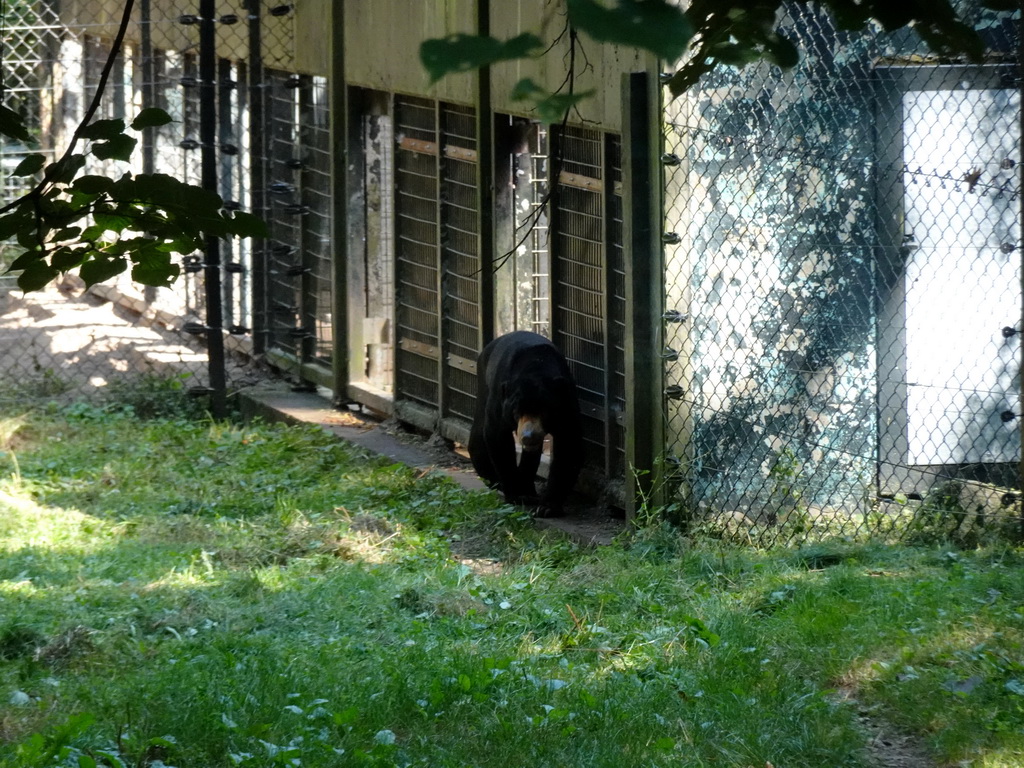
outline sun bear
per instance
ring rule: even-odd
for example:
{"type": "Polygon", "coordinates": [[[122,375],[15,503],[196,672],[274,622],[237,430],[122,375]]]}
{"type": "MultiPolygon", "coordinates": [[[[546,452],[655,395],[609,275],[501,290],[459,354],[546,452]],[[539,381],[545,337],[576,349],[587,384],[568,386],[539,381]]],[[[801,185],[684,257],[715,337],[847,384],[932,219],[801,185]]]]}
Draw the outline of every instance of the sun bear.
{"type": "Polygon", "coordinates": [[[481,478],[501,491],[509,503],[535,506],[540,516],[560,514],[565,500],[575,484],[581,468],[583,447],[579,405],[574,382],[566,360],[551,341],[535,333],[515,330],[488,343],[478,357],[476,410],[468,447],[474,468],[481,478]],[[538,498],[535,482],[546,435],[551,435],[552,442],[548,480],[543,494],[538,498]],[[518,463],[514,434],[522,447],[518,463]]]}

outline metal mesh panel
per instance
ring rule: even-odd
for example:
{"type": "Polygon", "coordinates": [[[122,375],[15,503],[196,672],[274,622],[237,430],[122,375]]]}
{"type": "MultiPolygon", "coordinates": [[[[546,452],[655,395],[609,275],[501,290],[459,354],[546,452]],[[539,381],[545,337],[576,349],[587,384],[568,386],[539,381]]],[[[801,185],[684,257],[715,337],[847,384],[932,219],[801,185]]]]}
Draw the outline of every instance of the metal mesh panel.
{"type": "Polygon", "coordinates": [[[309,213],[301,201],[300,173],[304,164],[299,142],[299,116],[298,91],[302,84],[302,78],[266,68],[263,79],[267,86],[267,166],[271,179],[267,185],[270,203],[269,212],[270,243],[268,276],[270,344],[297,358],[302,358],[301,342],[310,332],[302,326],[303,304],[302,282],[307,269],[302,248],[302,218],[309,213]]]}
{"type": "MultiPolygon", "coordinates": [[[[288,70],[265,78],[264,62],[285,71],[294,65],[294,10],[292,5],[240,0],[233,6],[218,5],[215,28],[216,68],[212,108],[216,114],[217,189],[229,210],[250,210],[269,219],[270,186],[281,174],[269,169],[283,148],[285,171],[297,172],[295,205],[308,209],[296,213],[304,222],[290,229],[280,220],[272,223],[281,239],[268,247],[286,267],[301,266],[296,293],[281,280],[276,286],[275,305],[268,302],[266,253],[263,244],[235,241],[220,243],[221,290],[209,306],[204,252],[182,258],[183,273],[172,289],[142,289],[125,276],[93,290],[90,295],[112,300],[104,318],[84,311],[94,299],[79,298],[56,312],[58,293],[23,298],[9,294],[10,280],[4,280],[3,332],[8,343],[0,367],[16,373],[18,391],[44,391],[30,384],[44,374],[50,378],[46,391],[92,392],[117,379],[148,373],[185,376],[187,385],[206,387],[208,368],[204,320],[219,307],[229,350],[246,353],[266,346],[268,330],[277,333],[270,341],[304,359],[329,360],[331,348],[328,249],[329,202],[325,79],[309,76],[284,96],[274,90],[279,80],[296,81],[288,70]],[[29,323],[23,314],[66,313],[56,327],[75,330],[56,342],[44,323],[29,323]],[[267,140],[284,132],[266,118],[286,114],[293,127],[292,142],[283,147],[267,140]],[[282,305],[299,307],[303,315],[281,320],[282,305]],[[298,146],[308,167],[289,167],[298,146]],[[277,245],[295,249],[296,256],[287,260],[277,245]],[[253,346],[247,342],[253,327],[260,333],[253,346]],[[78,325],[76,307],[91,319],[78,325]]],[[[97,117],[130,117],[146,106],[163,108],[174,122],[144,132],[131,164],[93,163],[88,172],[117,175],[124,171],[166,173],[194,184],[201,183],[200,110],[203,91],[198,62],[202,50],[198,0],[140,0],[119,59],[115,62],[97,117]]],[[[5,8],[5,102],[26,116],[45,153],[62,152],[94,93],[117,27],[108,6],[98,1],[64,6],[26,2],[5,8]]],[[[252,372],[229,355],[226,381],[231,388],[249,381],[252,372]]],[[[0,165],[13,169],[26,149],[8,142],[0,147],[0,165]]],[[[2,178],[5,199],[11,199],[27,182],[2,178]]],[[[79,289],[70,281],[63,289],[77,295],[79,289]]],[[[7,245],[0,261],[17,254],[7,245]]]]}
{"type": "Polygon", "coordinates": [[[445,392],[444,413],[472,423],[475,406],[475,361],[479,346],[479,273],[480,269],[479,248],[478,182],[476,143],[476,116],[473,108],[444,105],[442,109],[441,210],[442,233],[441,248],[444,293],[442,330],[446,346],[445,392]]]}
{"type": "Polygon", "coordinates": [[[523,192],[527,211],[516,222],[517,233],[525,225],[531,229],[526,243],[530,256],[530,308],[527,314],[533,331],[546,336],[550,335],[550,261],[548,219],[543,202],[547,197],[549,177],[548,132],[546,126],[538,126],[532,135],[528,155],[530,167],[528,179],[529,188],[523,192]]]}
{"type": "Polygon", "coordinates": [[[436,105],[431,101],[400,96],[395,103],[395,130],[399,140],[395,160],[396,270],[397,292],[396,319],[397,335],[396,386],[398,396],[434,409],[439,408],[440,314],[438,246],[438,157],[436,105]]]}
{"type": "Polygon", "coordinates": [[[269,193],[271,241],[269,259],[270,331],[273,345],[303,362],[316,359],[329,363],[332,352],[330,242],[330,160],[326,81],[322,78],[266,70],[265,79],[270,85],[266,106],[268,119],[266,167],[270,176],[266,189],[269,193]]]}
{"type": "Polygon", "coordinates": [[[355,165],[352,186],[364,215],[350,218],[349,245],[350,255],[347,275],[348,293],[353,310],[350,314],[350,353],[358,363],[350,367],[354,379],[385,395],[393,391],[395,273],[394,244],[395,229],[394,204],[394,177],[395,139],[391,110],[392,96],[383,92],[354,91],[352,101],[359,105],[361,116],[355,141],[358,145],[350,154],[355,165]]]}
{"type": "Polygon", "coordinates": [[[666,109],[666,323],[669,460],[679,462],[679,482],[672,487],[694,523],[767,542],[833,535],[979,535],[988,528],[1009,525],[1019,512],[1017,463],[1020,457],[1020,77],[1016,61],[1016,22],[990,15],[983,26],[995,53],[989,66],[967,67],[932,64],[910,38],[846,35],[810,8],[794,8],[785,25],[806,55],[795,71],[784,73],[765,64],[743,73],[722,69],[666,109]]]}
{"type": "Polygon", "coordinates": [[[623,243],[621,141],[618,137],[610,137],[608,141],[608,173],[612,186],[609,198],[608,233],[608,271],[609,283],[607,287],[609,323],[608,354],[608,407],[609,441],[608,476],[614,478],[622,477],[626,468],[624,415],[626,407],[625,354],[626,315],[625,270],[623,243]]]}
{"type": "Polygon", "coordinates": [[[623,292],[621,243],[621,174],[606,154],[614,144],[599,131],[569,127],[559,135],[560,169],[559,185],[555,199],[555,299],[554,340],[565,355],[576,380],[581,406],[588,462],[607,471],[613,465],[622,470],[621,427],[613,412],[624,405],[621,400],[612,405],[612,388],[617,386],[624,399],[624,380],[612,381],[623,369],[621,332],[624,327],[624,304],[609,296],[612,290],[623,292]]]}

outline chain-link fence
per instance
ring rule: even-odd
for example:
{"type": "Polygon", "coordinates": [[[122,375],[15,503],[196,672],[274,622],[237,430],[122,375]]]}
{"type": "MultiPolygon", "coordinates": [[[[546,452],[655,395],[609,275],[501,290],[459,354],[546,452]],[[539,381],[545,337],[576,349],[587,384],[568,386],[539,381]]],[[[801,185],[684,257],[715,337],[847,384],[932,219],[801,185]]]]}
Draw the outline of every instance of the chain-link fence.
{"type": "MultiPolygon", "coordinates": [[[[129,379],[171,380],[199,395],[213,394],[212,386],[231,391],[255,379],[252,354],[276,345],[290,349],[306,335],[317,338],[315,353],[330,342],[329,322],[300,322],[302,312],[317,318],[309,300],[296,298],[315,294],[307,274],[325,275],[324,257],[329,165],[324,144],[325,78],[295,75],[293,6],[249,0],[213,3],[208,0],[138,0],[95,118],[132,118],[145,107],[158,107],[170,113],[172,124],[144,130],[130,164],[98,161],[86,171],[116,176],[122,173],[164,173],[197,185],[204,184],[204,163],[215,167],[215,188],[228,210],[250,210],[270,222],[272,238],[255,245],[249,240],[221,241],[181,260],[182,275],[170,289],[143,288],[125,276],[84,293],[78,281],[66,280],[46,291],[25,295],[16,289],[13,276],[0,279],[0,397],[88,395],[129,379]],[[202,115],[215,115],[213,135],[203,136],[202,115]],[[291,256],[301,251],[313,266],[291,256]],[[203,13],[214,22],[204,27],[203,13]]],[[[29,150],[55,157],[64,150],[93,98],[125,5],[111,0],[85,0],[79,3],[8,3],[4,5],[4,102],[24,117],[39,146],[31,148],[6,140],[0,146],[4,203],[24,192],[27,183],[8,174],[29,150]]],[[[7,244],[0,256],[0,270],[17,257],[17,245],[7,244]]]]}
{"type": "Polygon", "coordinates": [[[1019,22],[1007,16],[977,17],[991,53],[985,64],[970,65],[933,59],[908,36],[875,36],[837,31],[825,15],[800,5],[784,27],[805,54],[801,65],[787,73],[766,64],[741,72],[723,68],[667,107],[665,144],[667,231],[666,324],[669,456],[682,507],[699,526],[760,541],[871,533],[974,537],[994,527],[1019,528],[1021,265],[1020,232],[1020,67],[1016,57],[1019,22]]]}

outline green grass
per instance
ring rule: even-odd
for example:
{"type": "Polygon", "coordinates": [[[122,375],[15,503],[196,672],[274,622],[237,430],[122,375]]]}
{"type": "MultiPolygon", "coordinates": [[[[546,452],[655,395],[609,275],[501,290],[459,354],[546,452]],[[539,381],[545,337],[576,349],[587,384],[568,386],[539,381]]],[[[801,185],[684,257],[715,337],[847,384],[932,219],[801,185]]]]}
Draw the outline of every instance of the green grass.
{"type": "Polygon", "coordinates": [[[75,406],[0,416],[0,766],[15,768],[58,765],[289,766],[704,766],[832,768],[894,764],[867,747],[875,735],[901,733],[934,764],[1009,768],[1024,763],[1024,561],[1017,550],[889,547],[843,543],[768,552],[683,540],[669,527],[653,526],[610,547],[588,551],[534,529],[529,520],[488,494],[467,494],[446,480],[373,459],[312,429],[223,424],[184,418],[139,419],[131,410],[75,406]]]}

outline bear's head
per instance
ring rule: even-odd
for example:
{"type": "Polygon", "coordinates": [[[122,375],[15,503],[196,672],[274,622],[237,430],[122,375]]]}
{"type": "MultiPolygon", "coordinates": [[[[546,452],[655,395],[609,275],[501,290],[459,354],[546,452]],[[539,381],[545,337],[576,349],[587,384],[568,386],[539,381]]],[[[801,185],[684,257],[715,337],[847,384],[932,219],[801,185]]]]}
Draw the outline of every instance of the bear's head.
{"type": "Polygon", "coordinates": [[[567,397],[571,397],[572,383],[568,378],[559,377],[524,377],[503,385],[504,412],[507,421],[516,424],[516,435],[524,451],[538,451],[542,449],[545,436],[554,430],[559,418],[559,411],[568,402],[567,397]]]}

